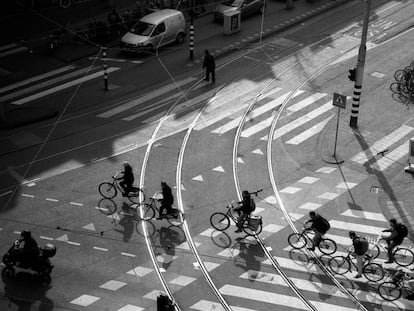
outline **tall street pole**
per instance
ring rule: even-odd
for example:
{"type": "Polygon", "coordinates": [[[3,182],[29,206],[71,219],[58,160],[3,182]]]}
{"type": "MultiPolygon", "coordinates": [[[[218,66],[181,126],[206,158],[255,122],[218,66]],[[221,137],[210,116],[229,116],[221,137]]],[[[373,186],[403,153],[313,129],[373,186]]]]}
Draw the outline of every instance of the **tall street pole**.
{"type": "Polygon", "coordinates": [[[191,0],[190,20],[190,47],[189,56],[190,60],[192,60],[194,56],[194,20],[195,0],[191,0]]]}
{"type": "Polygon", "coordinates": [[[366,40],[368,28],[370,11],[371,4],[371,0],[365,0],[365,9],[364,16],[362,33],[361,38],[361,43],[359,48],[357,65],[356,70],[356,74],[354,87],[353,100],[351,111],[350,123],[350,127],[357,128],[357,124],[359,108],[363,76],[366,53],[366,40]]]}

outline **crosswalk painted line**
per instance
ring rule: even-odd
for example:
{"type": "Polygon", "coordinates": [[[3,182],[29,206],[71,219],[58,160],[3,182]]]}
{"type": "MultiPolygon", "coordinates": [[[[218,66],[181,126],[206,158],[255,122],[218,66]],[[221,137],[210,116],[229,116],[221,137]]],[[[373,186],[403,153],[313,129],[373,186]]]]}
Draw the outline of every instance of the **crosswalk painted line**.
{"type": "Polygon", "coordinates": [[[340,214],[343,216],[345,216],[359,218],[370,220],[380,221],[387,222],[387,220],[382,213],[371,212],[365,211],[347,209],[347,210],[340,214]]]}
{"type": "Polygon", "coordinates": [[[77,76],[81,76],[91,71],[91,68],[87,67],[81,69],[53,78],[26,88],[21,89],[12,93],[0,97],[0,100],[5,101],[15,98],[20,97],[29,93],[32,93],[38,90],[43,89],[52,85],[55,84],[59,83],[63,81],[68,80],[77,76]]]}
{"type": "Polygon", "coordinates": [[[304,205],[299,206],[299,208],[310,210],[314,210],[318,209],[322,205],[318,203],[308,202],[306,203],[302,204],[304,205]]]}
{"type": "MultiPolygon", "coordinates": [[[[3,93],[23,86],[37,81],[42,80],[51,76],[53,76],[61,73],[66,71],[74,69],[75,67],[74,65],[70,65],[68,66],[62,67],[48,72],[43,74],[39,75],[20,81],[13,84],[8,85],[4,87],[0,88],[0,93],[3,93]]],[[[0,97],[0,100],[2,100],[2,97],[0,97]]]]}
{"type": "MultiPolygon", "coordinates": [[[[221,311],[225,311],[224,307],[222,305],[218,303],[205,300],[201,300],[196,303],[190,307],[191,310],[195,310],[204,311],[208,310],[221,311]]],[[[255,310],[236,306],[230,306],[232,311],[257,311],[255,310]]]]}
{"type": "MultiPolygon", "coordinates": [[[[32,95],[12,102],[12,104],[19,105],[35,100],[54,93],[65,89],[85,82],[96,78],[99,77],[103,77],[104,73],[104,71],[102,70],[86,76],[73,80],[57,86],[48,89],[32,95]]],[[[107,73],[111,73],[121,68],[115,67],[110,67],[107,69],[107,73]]]]}
{"type": "Polygon", "coordinates": [[[23,52],[28,50],[28,48],[24,46],[19,46],[21,47],[16,47],[5,51],[0,53],[0,58],[4,58],[4,57],[18,53],[23,52]]]}
{"type": "MultiPolygon", "coordinates": [[[[321,106],[285,125],[275,130],[273,134],[273,140],[274,140],[301,126],[307,123],[313,119],[333,109],[333,106],[331,102],[328,102],[321,106]]],[[[261,136],[260,140],[267,140],[267,135],[262,137],[261,136]]],[[[252,136],[255,133],[251,133],[252,136]]],[[[269,126],[271,123],[270,121],[269,126]]]]}
{"type": "Polygon", "coordinates": [[[297,103],[288,107],[287,109],[288,113],[291,113],[296,112],[310,105],[328,95],[324,93],[315,93],[311,95],[297,103]]]}
{"type": "Polygon", "coordinates": [[[332,228],[344,230],[353,231],[361,233],[377,235],[383,230],[387,229],[385,228],[377,227],[364,224],[358,224],[349,222],[334,220],[329,220],[331,227],[332,228]]]}
{"type": "MultiPolygon", "coordinates": [[[[178,81],[175,83],[171,83],[156,90],[146,93],[142,96],[136,99],[116,107],[98,115],[98,117],[103,118],[109,118],[114,116],[125,111],[135,107],[149,100],[154,98],[165,94],[171,91],[179,88],[183,86],[196,80],[194,77],[190,77],[183,80],[178,81]]],[[[177,91],[176,98],[180,95],[177,91]]]]}
{"type": "Polygon", "coordinates": [[[361,164],[363,164],[373,157],[378,153],[388,148],[395,143],[410,133],[414,128],[406,125],[402,125],[389,134],[384,137],[376,142],[370,147],[351,158],[351,161],[361,164]]]}
{"type": "Polygon", "coordinates": [[[297,145],[305,141],[322,131],[323,129],[333,116],[331,116],[314,125],[310,128],[306,130],[298,135],[287,141],[285,142],[288,144],[297,145]]]}
{"type": "MultiPolygon", "coordinates": [[[[373,167],[379,171],[383,171],[396,162],[400,161],[402,158],[408,154],[409,148],[408,142],[405,142],[405,143],[401,145],[376,162],[372,165],[373,167]]],[[[409,139],[414,139],[414,136],[409,139]]]]}

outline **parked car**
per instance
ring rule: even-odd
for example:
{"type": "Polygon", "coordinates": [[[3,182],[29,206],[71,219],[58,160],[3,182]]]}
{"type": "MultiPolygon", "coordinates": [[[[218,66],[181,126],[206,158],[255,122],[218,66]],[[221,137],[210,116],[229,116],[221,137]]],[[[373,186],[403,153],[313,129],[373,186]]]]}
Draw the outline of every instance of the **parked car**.
{"type": "Polygon", "coordinates": [[[186,35],[185,20],[183,13],[179,11],[171,9],[163,9],[142,17],[121,39],[120,46],[123,51],[136,52],[149,51],[173,42],[182,43],[186,35]]]}
{"type": "Polygon", "coordinates": [[[224,13],[238,10],[241,12],[241,16],[244,17],[257,13],[263,13],[265,1],[261,0],[231,0],[233,1],[226,2],[215,7],[213,11],[214,19],[216,21],[222,21],[224,13]]]}

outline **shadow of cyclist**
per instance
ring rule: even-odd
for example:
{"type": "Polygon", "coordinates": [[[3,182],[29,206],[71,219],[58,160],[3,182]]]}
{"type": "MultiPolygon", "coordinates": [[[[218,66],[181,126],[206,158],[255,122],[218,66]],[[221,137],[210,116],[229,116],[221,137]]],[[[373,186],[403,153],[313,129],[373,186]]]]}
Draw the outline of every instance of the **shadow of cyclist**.
{"type": "Polygon", "coordinates": [[[134,224],[133,219],[134,221],[135,217],[133,213],[131,213],[130,208],[128,204],[124,202],[122,206],[121,205],[122,211],[120,214],[121,218],[118,224],[124,228],[125,229],[121,230],[116,228],[113,230],[123,234],[123,242],[128,242],[131,238],[134,231],[134,224]]]}

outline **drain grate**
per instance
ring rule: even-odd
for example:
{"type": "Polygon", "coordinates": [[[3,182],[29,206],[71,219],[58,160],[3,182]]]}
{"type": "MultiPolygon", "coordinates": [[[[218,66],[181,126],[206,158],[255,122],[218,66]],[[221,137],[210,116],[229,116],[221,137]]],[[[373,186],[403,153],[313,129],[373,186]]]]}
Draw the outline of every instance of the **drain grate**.
{"type": "Polygon", "coordinates": [[[379,193],[379,187],[373,186],[371,186],[370,191],[372,193],[379,193]]]}

